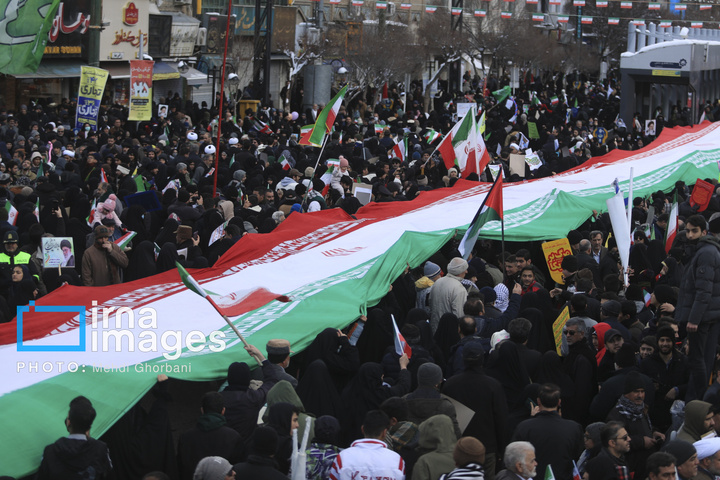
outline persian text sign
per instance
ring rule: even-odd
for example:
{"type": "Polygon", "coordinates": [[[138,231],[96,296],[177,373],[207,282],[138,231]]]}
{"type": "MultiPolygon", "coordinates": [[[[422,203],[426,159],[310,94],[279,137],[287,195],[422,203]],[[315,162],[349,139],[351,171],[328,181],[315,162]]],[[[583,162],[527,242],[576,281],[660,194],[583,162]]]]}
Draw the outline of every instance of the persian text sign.
{"type": "Polygon", "coordinates": [[[146,121],[152,119],[152,78],[154,61],[145,60],[130,60],[131,77],[130,86],[131,86],[130,99],[129,120],[138,121],[146,121]]]}
{"type": "Polygon", "coordinates": [[[564,284],[562,273],[561,263],[564,257],[572,254],[571,248],[567,237],[549,242],[546,242],[542,244],[543,251],[551,276],[556,283],[560,284],[564,284]]]}
{"type": "Polygon", "coordinates": [[[76,128],[81,129],[86,123],[90,125],[93,130],[97,130],[98,114],[109,71],[94,67],[82,66],[78,97],[76,117],[76,128]]]}

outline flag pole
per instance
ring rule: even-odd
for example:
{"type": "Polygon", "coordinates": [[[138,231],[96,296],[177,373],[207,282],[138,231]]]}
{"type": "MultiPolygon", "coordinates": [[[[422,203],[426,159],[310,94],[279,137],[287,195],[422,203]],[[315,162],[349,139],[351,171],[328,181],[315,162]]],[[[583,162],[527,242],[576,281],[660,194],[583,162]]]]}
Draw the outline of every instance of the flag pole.
{"type": "MultiPolygon", "coordinates": [[[[313,178],[315,177],[319,163],[325,148],[327,141],[329,135],[325,134],[321,148],[321,150],[316,161],[313,171],[313,178]]],[[[305,202],[308,198],[309,193],[312,189],[312,178],[310,184],[305,193],[303,199],[302,205],[305,205],[305,202]]]]}
{"type": "Polygon", "coordinates": [[[221,141],[222,132],[223,110],[224,90],[226,74],[226,66],[228,50],[228,44],[232,10],[232,0],[228,0],[226,29],[222,67],[221,88],[221,96],[218,107],[218,124],[217,139],[215,155],[215,169],[213,177],[213,197],[217,197],[217,181],[219,168],[219,164],[221,141]]]}
{"type": "MultiPolygon", "coordinates": [[[[222,313],[219,307],[213,299],[208,295],[205,297],[208,301],[214,308],[223,318],[235,333],[244,345],[245,347],[249,347],[248,343],[240,332],[234,324],[230,320],[227,316],[222,313]]],[[[257,363],[261,366],[263,363],[256,358],[257,363]]]]}

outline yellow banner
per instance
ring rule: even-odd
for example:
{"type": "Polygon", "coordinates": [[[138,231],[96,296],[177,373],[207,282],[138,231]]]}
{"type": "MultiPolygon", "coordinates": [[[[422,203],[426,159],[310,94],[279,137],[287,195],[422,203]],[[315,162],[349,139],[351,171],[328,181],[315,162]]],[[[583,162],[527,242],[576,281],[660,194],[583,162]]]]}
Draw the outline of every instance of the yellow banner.
{"type": "Polygon", "coordinates": [[[152,88],[153,68],[154,62],[146,60],[130,60],[131,77],[130,82],[130,103],[128,120],[135,121],[146,121],[151,120],[153,114],[152,107],[152,88]]]}
{"type": "Polygon", "coordinates": [[[570,319],[569,307],[565,306],[553,324],[553,334],[556,347],[557,354],[561,356],[561,349],[563,332],[566,322],[570,319]]]}
{"type": "Polygon", "coordinates": [[[544,256],[552,278],[557,284],[564,284],[561,265],[563,258],[566,256],[572,255],[572,251],[569,242],[567,238],[564,238],[544,243],[542,245],[544,256]]]}
{"type": "Polygon", "coordinates": [[[78,99],[76,113],[76,129],[81,130],[86,124],[90,125],[93,130],[97,130],[97,123],[99,110],[109,72],[103,69],[86,66],[81,66],[81,75],[78,93],[78,99]]]}

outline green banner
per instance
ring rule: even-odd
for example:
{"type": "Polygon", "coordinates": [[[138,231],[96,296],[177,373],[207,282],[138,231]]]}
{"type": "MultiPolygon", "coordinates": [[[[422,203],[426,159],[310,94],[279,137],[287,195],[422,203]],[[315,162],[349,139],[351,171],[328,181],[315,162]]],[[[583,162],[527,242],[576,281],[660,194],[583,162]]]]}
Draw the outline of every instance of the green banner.
{"type": "Polygon", "coordinates": [[[0,0],[0,8],[3,18],[0,24],[0,73],[11,75],[23,74],[36,72],[41,61],[48,38],[48,33],[60,4],[60,0],[29,0],[22,2],[11,0],[0,0]]]}

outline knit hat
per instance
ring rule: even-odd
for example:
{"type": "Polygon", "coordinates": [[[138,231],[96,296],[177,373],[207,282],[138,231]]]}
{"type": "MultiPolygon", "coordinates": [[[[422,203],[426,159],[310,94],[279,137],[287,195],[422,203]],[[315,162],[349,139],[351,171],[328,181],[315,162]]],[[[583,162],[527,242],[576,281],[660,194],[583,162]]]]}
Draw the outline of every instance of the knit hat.
{"type": "Polygon", "coordinates": [[[276,453],[278,441],[278,436],[276,431],[272,427],[266,426],[258,426],[253,433],[253,451],[257,454],[263,456],[271,456],[276,453]]]}
{"type": "Polygon", "coordinates": [[[436,364],[428,362],[423,364],[418,368],[417,375],[418,387],[434,387],[441,383],[443,378],[442,369],[436,364]]]}
{"type": "Polygon", "coordinates": [[[305,174],[304,176],[308,178],[312,178],[314,175],[314,168],[309,166],[305,168],[304,174],[305,174]]]}
{"type": "Polygon", "coordinates": [[[640,373],[636,371],[632,371],[625,376],[623,394],[625,394],[641,389],[645,389],[645,385],[642,377],[640,373]]]}
{"type": "Polygon", "coordinates": [[[242,362],[233,362],[228,368],[227,380],[229,385],[247,387],[250,382],[250,371],[249,367],[246,363],[242,362]]]}
{"type": "Polygon", "coordinates": [[[621,312],[621,305],[618,301],[614,300],[608,300],[602,304],[601,309],[603,314],[609,317],[618,317],[621,312]]]}
{"type": "Polygon", "coordinates": [[[561,268],[570,272],[576,272],[578,269],[578,259],[574,256],[570,255],[564,257],[561,262],[561,268]]]}
{"type": "Polygon", "coordinates": [[[227,475],[232,469],[232,465],[224,458],[217,456],[212,456],[210,457],[205,457],[198,463],[193,476],[193,480],[224,480],[227,475]]]}
{"type": "Polygon", "coordinates": [[[572,230],[568,233],[567,237],[570,244],[573,245],[580,243],[580,242],[583,238],[582,234],[578,231],[576,230],[572,230]]]}
{"type": "Polygon", "coordinates": [[[246,175],[246,173],[244,170],[240,169],[238,170],[236,170],[233,174],[233,179],[239,182],[242,182],[246,175]]]}
{"type": "Polygon", "coordinates": [[[468,264],[465,260],[460,257],[455,257],[449,262],[447,270],[450,274],[458,276],[464,273],[468,269],[468,264]]]}
{"type": "Polygon", "coordinates": [[[708,457],[715,455],[720,449],[720,437],[712,437],[710,438],[706,438],[696,441],[693,445],[697,452],[698,456],[698,460],[702,460],[708,457]]]}
{"type": "Polygon", "coordinates": [[[664,325],[658,329],[656,333],[656,337],[658,340],[663,337],[667,337],[671,339],[674,343],[676,337],[674,329],[670,326],[668,325],[664,325]]]}
{"type": "Polygon", "coordinates": [[[312,441],[315,443],[321,443],[334,445],[337,444],[338,438],[341,428],[338,420],[334,417],[330,415],[323,415],[316,419],[314,425],[314,438],[312,441]]]}
{"type": "Polygon", "coordinates": [[[681,440],[674,440],[665,444],[660,451],[669,453],[675,457],[676,461],[675,465],[679,466],[683,464],[695,454],[696,450],[694,446],[688,442],[681,440]]]}
{"type": "Polygon", "coordinates": [[[674,289],[668,285],[657,285],[653,291],[653,293],[660,304],[669,303],[675,305],[677,302],[677,295],[674,289]]]}
{"type": "Polygon", "coordinates": [[[430,278],[442,273],[442,272],[439,266],[433,262],[427,261],[424,266],[424,275],[430,278]]]}
{"type": "Polygon", "coordinates": [[[453,453],[453,459],[458,467],[463,467],[470,463],[482,464],[484,462],[486,451],[484,445],[477,438],[465,436],[459,439],[456,444],[453,453]]]}
{"type": "Polygon", "coordinates": [[[349,163],[347,159],[345,158],[341,158],[340,161],[339,165],[341,168],[344,167],[349,167],[349,163]]]}
{"type": "Polygon", "coordinates": [[[601,445],[602,441],[601,440],[601,432],[606,423],[602,422],[596,422],[588,425],[585,429],[589,435],[590,439],[593,441],[594,445],[601,445]]]}

